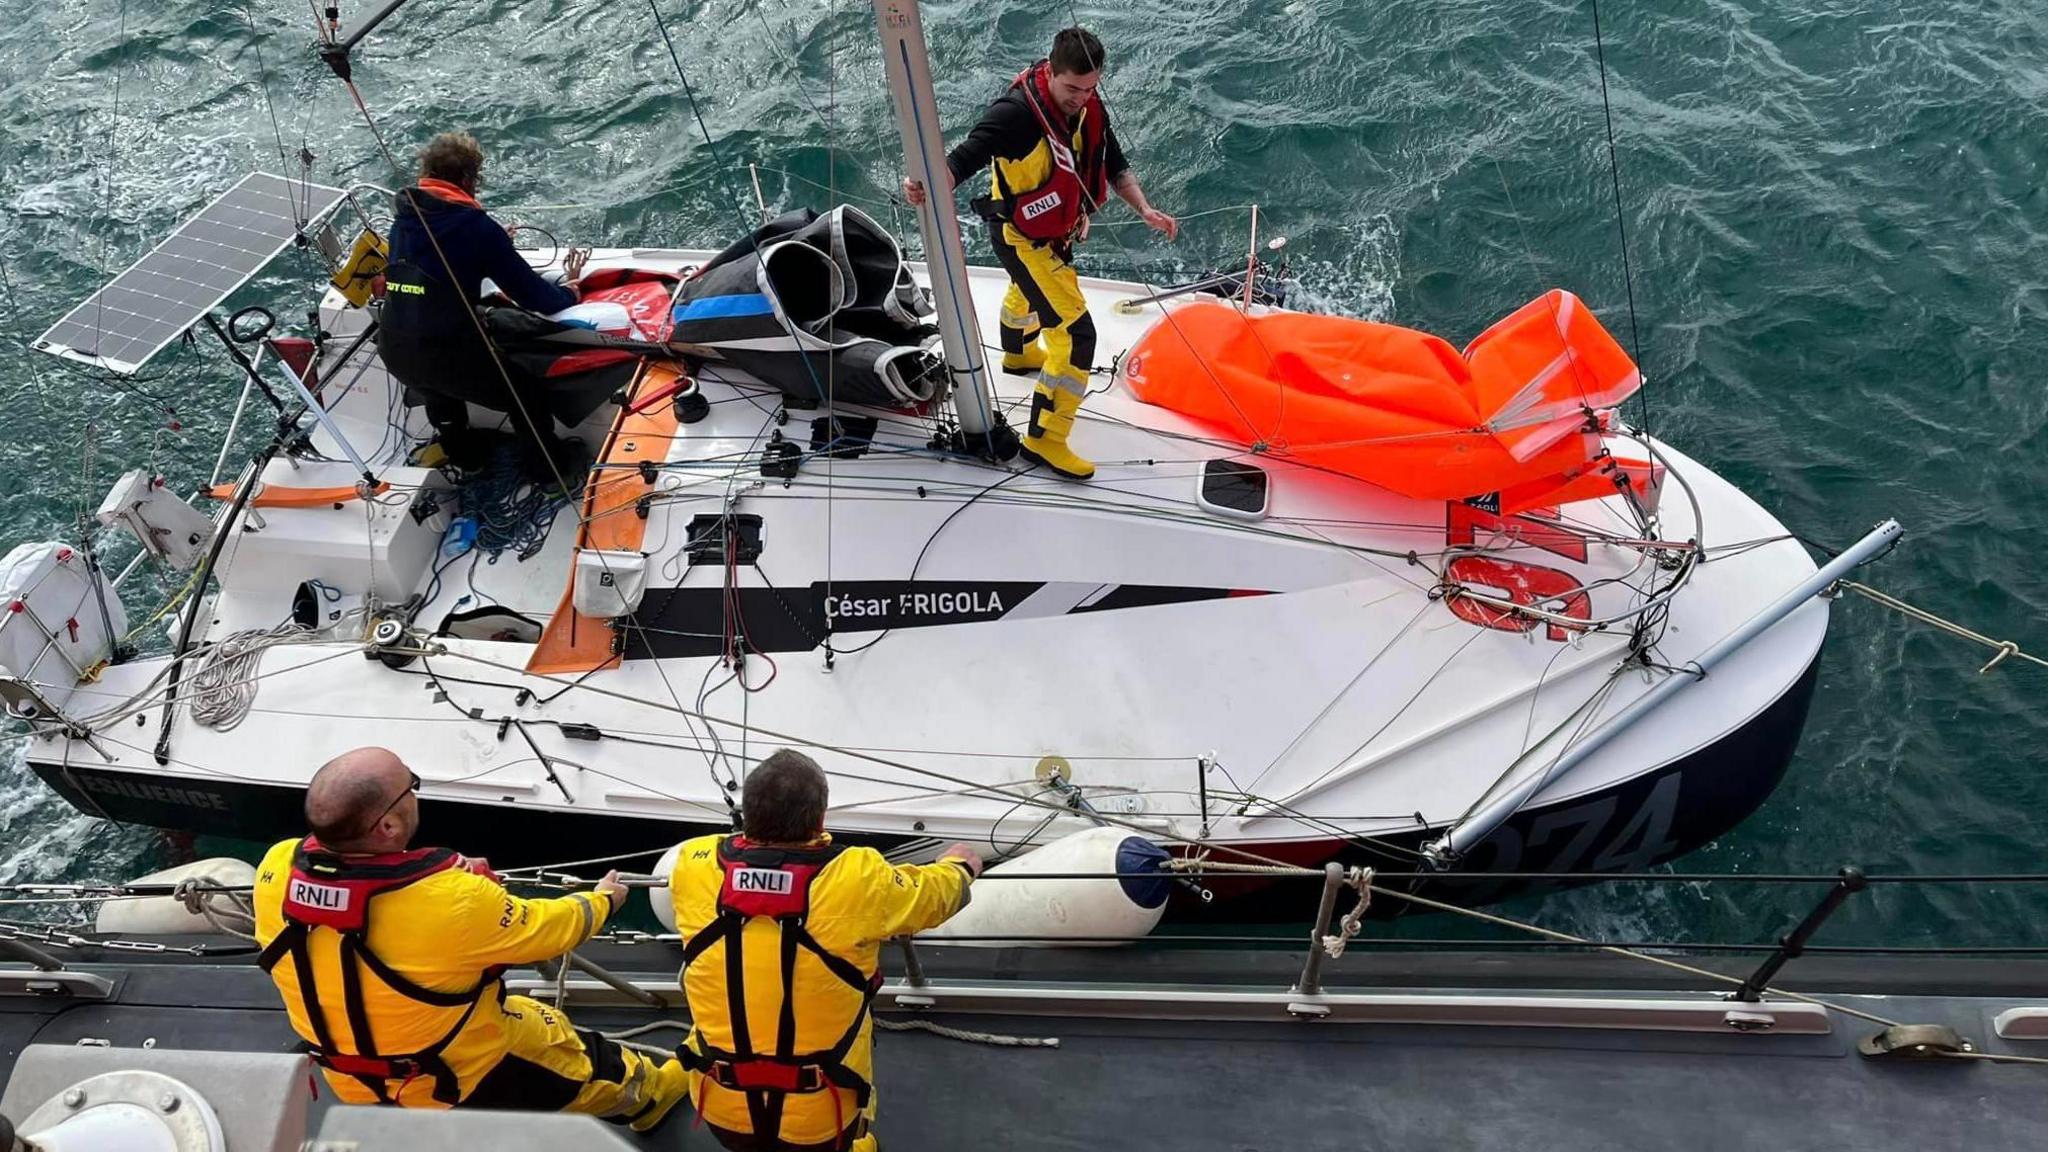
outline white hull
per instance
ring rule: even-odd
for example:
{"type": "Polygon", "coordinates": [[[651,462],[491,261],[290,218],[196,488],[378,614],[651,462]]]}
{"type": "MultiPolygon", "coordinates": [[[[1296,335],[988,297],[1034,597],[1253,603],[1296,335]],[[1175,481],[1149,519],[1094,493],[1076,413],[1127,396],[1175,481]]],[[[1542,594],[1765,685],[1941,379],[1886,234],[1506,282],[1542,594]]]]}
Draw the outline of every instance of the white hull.
{"type": "MultiPolygon", "coordinates": [[[[358,640],[278,646],[263,654],[253,710],[225,733],[174,715],[165,765],[152,756],[163,708],[120,714],[163,670],[160,658],[118,665],[71,697],[70,713],[119,715],[85,742],[46,732],[29,759],[68,795],[127,817],[252,834],[274,822],[217,810],[302,784],[329,755],[369,742],[396,749],[424,778],[431,810],[482,804],[525,829],[541,814],[567,828],[721,825],[729,819],[724,783],[776,745],[802,740],[834,776],[832,827],[916,852],[959,838],[1009,852],[1089,825],[1033,778],[1041,757],[1064,756],[1084,799],[1105,815],[1172,839],[1328,856],[1340,837],[1389,837],[1409,845],[1559,753],[1815,570],[1804,551],[1765,509],[1673,447],[1656,445],[1672,472],[1658,522],[1660,539],[1709,550],[1674,596],[1650,667],[1621,671],[1631,632],[1495,631],[1460,619],[1439,596],[1448,508],[1230,446],[1099,376],[1073,440],[1101,469],[1087,485],[929,451],[926,422],[881,411],[876,443],[858,459],[807,457],[791,483],[761,476],[762,445],[777,431],[804,446],[818,412],[797,410],[779,427],[780,393],[704,374],[710,417],[682,427],[650,492],[645,538],[649,590],[622,664],[581,680],[524,675],[532,645],[440,637],[447,651],[398,671],[360,656],[358,640]],[[686,563],[688,525],[728,509],[762,519],[760,558],[733,575],[753,648],[745,679],[763,690],[721,687],[724,566],[686,563]],[[1271,473],[1271,511],[1262,521],[1231,520],[1195,503],[1202,461],[1226,455],[1255,461],[1271,473]],[[837,626],[827,663],[819,613],[828,594],[837,626]],[[606,739],[570,739],[553,723],[596,726],[606,739]],[[557,762],[554,784],[535,748],[557,762]]],[[[1753,794],[1717,804],[1721,826],[1760,802],[1789,754],[1828,614],[1816,599],[1535,797],[1529,809],[1555,812],[1627,793],[1643,804],[1658,769],[1708,755],[1800,690],[1753,794]]],[[[1645,867],[1721,830],[1699,831],[1676,787],[1641,811],[1602,810],[1597,828],[1559,826],[1496,866],[1645,867]]],[[[555,613],[569,575],[577,524],[564,513],[534,559],[452,564],[417,627],[490,600],[542,622],[555,613]]],[[[193,639],[275,625],[312,560],[283,530],[240,531],[221,557],[222,590],[193,639]]],[[[1590,589],[1595,620],[1636,607],[1655,568],[1642,548],[1594,541],[1579,561],[1481,529],[1473,542],[1496,556],[1562,570],[1590,589]]],[[[381,368],[321,375],[353,383],[330,410],[346,436],[380,468],[403,460],[389,417],[423,437],[423,416],[397,407],[381,368]]],[[[1113,304],[1144,286],[1084,279],[1100,332],[1098,362],[1112,364],[1160,314],[1121,315],[1113,304]]],[[[1570,524],[1628,541],[1642,532],[1619,498],[1565,506],[1570,524]]],[[[314,487],[352,482],[346,465],[275,461],[271,482],[314,487]]],[[[689,266],[709,253],[600,250],[591,265],[689,266]]],[[[984,331],[995,332],[1002,273],[976,268],[971,280],[984,331]]],[[[1030,380],[997,375],[998,401],[1015,427],[1027,421],[1030,380]]],[[[358,502],[330,512],[335,540],[362,550],[366,509],[358,502]]],[[[427,587],[396,561],[356,585],[427,587]]],[[[343,336],[364,321],[329,293],[325,324],[343,336]]],[[[586,430],[598,441],[615,410],[607,406],[586,430]]],[[[656,848],[667,830],[617,849],[656,848]]]]}

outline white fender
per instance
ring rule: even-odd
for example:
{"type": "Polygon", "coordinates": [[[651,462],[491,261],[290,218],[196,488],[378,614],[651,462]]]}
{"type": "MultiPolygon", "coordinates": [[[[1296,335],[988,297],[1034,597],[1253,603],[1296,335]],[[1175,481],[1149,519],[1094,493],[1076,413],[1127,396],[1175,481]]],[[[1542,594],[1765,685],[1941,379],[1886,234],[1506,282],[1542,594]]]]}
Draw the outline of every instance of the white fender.
{"type": "Polygon", "coordinates": [[[1162,919],[1170,890],[1169,855],[1155,843],[1121,828],[1101,827],[1071,834],[1024,855],[992,866],[973,886],[969,906],[939,927],[921,934],[920,939],[987,947],[1051,947],[1106,946],[1145,938],[1162,919]],[[1145,873],[1149,875],[1099,879],[1066,879],[1065,874],[1145,873]],[[1010,940],[974,940],[967,937],[1018,937],[1010,940]]]}
{"type": "MultiPolygon", "coordinates": [[[[1080,831],[992,867],[973,887],[969,905],[939,928],[923,933],[920,938],[980,946],[1068,947],[1103,946],[1143,938],[1155,928],[1164,914],[1171,883],[1166,871],[1169,854],[1150,841],[1116,827],[1080,831]],[[1117,879],[1033,879],[1077,873],[1105,874],[1118,872],[1158,874],[1117,879]],[[975,936],[1031,937],[1012,941],[957,939],[975,936]]],[[[664,881],[647,889],[654,915],[668,933],[676,931],[674,908],[665,879],[672,874],[680,852],[680,843],[664,853],[651,873],[664,881]]]]}
{"type": "Polygon", "coordinates": [[[660,883],[650,886],[647,890],[653,913],[668,933],[677,932],[674,907],[667,879],[673,874],[682,845],[679,843],[669,849],[660,857],[651,874],[660,878],[660,883]]]}
{"type": "MultiPolygon", "coordinates": [[[[218,932],[204,917],[188,911],[183,903],[170,896],[120,898],[103,902],[95,922],[95,931],[123,936],[210,933],[218,932]]],[[[130,883],[174,885],[188,879],[207,881],[220,886],[246,888],[254,884],[255,866],[241,860],[221,857],[206,859],[134,878],[130,883]]],[[[217,906],[225,906],[228,902],[216,896],[217,906]]]]}

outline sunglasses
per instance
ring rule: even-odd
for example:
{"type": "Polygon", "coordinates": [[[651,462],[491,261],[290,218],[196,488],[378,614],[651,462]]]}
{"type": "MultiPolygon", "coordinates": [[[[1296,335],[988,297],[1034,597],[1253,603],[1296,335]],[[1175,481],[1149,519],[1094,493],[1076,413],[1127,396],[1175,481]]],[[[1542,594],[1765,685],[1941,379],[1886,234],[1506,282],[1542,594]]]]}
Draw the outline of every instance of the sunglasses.
{"type": "Polygon", "coordinates": [[[374,828],[408,795],[418,793],[423,784],[416,772],[409,771],[410,780],[405,790],[399,794],[380,812],[376,818],[364,825],[364,833],[374,828]]]}

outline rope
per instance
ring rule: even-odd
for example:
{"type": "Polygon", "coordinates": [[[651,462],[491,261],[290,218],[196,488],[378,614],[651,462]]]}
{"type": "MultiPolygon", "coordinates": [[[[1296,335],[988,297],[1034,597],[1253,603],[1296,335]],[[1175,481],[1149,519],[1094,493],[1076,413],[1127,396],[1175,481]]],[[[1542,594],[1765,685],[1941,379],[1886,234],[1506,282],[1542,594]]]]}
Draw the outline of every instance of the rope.
{"type": "Polygon", "coordinates": [[[487,465],[464,477],[457,489],[461,512],[476,521],[477,533],[472,548],[495,561],[504,551],[514,551],[522,562],[536,555],[546,543],[555,517],[570,503],[568,496],[540,484],[530,484],[524,475],[515,441],[499,445],[487,465]]]}
{"type": "MultiPolygon", "coordinates": [[[[671,1028],[687,1032],[694,1028],[690,1021],[670,1020],[657,1020],[625,1030],[599,1033],[607,1039],[618,1041],[625,1041],[654,1031],[671,1028]]],[[[673,1050],[669,1050],[668,1054],[673,1055],[673,1050]]]]}
{"type": "Polygon", "coordinates": [[[250,942],[256,942],[254,913],[250,897],[241,891],[223,889],[206,880],[188,879],[178,883],[171,897],[181,902],[190,913],[202,917],[219,932],[250,942]],[[215,899],[226,901],[227,908],[215,907],[215,899]]]}
{"type": "Polygon", "coordinates": [[[232,730],[246,718],[257,696],[257,678],[252,675],[268,648],[309,638],[317,634],[293,622],[268,628],[234,633],[207,650],[198,660],[198,667],[187,683],[190,690],[186,703],[193,721],[222,732],[232,730]]]}
{"type": "Polygon", "coordinates": [[[119,639],[119,644],[128,644],[182,604],[197,583],[200,573],[196,566],[194,572],[176,592],[145,619],[133,627],[119,639]]]}
{"type": "Polygon", "coordinates": [[[895,1021],[876,1016],[873,1022],[878,1030],[896,1032],[920,1031],[953,1040],[1001,1047],[1024,1048],[1059,1048],[1061,1044],[1059,1037],[1030,1037],[978,1031],[956,1028],[921,1019],[895,1021]]]}
{"type": "Polygon", "coordinates": [[[1836,587],[1856,593],[1878,604],[1952,635],[1994,650],[1996,654],[1979,669],[1979,675],[1988,672],[2009,657],[2014,657],[2048,669],[2048,660],[2023,651],[2018,643],[2010,640],[1998,640],[1951,621],[1871,587],[1852,580],[1839,581],[1836,587]]]}
{"type": "MultiPolygon", "coordinates": [[[[872,1019],[877,1030],[902,1033],[918,1031],[957,1041],[1001,1047],[1024,1048],[1059,1048],[1062,1042],[1056,1037],[1027,1037],[957,1028],[922,1019],[895,1021],[876,1016],[872,1019]]],[[[692,1022],[666,1019],[654,1021],[628,1029],[599,1033],[606,1039],[653,1055],[673,1057],[675,1049],[632,1043],[635,1038],[657,1031],[671,1029],[688,1032],[694,1028],[692,1022]]]]}
{"type": "Polygon", "coordinates": [[[1347,945],[1361,930],[1364,916],[1370,904],[1375,870],[1369,867],[1354,867],[1347,871],[1342,883],[1356,891],[1357,898],[1353,908],[1341,918],[1337,935],[1324,935],[1320,942],[1323,951],[1332,959],[1341,958],[1347,945]]]}
{"type": "Polygon", "coordinates": [[[565,954],[555,959],[556,967],[552,1003],[558,1010],[566,1007],[568,974],[571,968],[569,956],[565,954]]]}
{"type": "Polygon", "coordinates": [[[1293,865],[1248,863],[1185,858],[1173,858],[1168,865],[1172,870],[1196,873],[1214,871],[1256,875],[1291,876],[1323,876],[1323,871],[1293,865]]]}

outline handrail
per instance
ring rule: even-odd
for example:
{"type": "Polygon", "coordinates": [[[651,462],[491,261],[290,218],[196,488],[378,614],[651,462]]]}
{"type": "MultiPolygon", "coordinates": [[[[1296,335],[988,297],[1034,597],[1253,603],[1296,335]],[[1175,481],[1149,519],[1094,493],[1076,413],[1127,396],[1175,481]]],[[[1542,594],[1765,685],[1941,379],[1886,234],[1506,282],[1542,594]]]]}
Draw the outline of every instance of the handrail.
{"type": "MultiPolygon", "coordinates": [[[[1431,884],[1493,882],[1502,880],[1681,884],[1726,883],[1777,885],[1834,885],[1842,882],[1841,874],[1759,873],[1656,873],[1519,871],[1452,873],[1375,870],[1375,882],[1426,881],[1431,884]]],[[[1322,881],[1326,872],[1321,868],[1255,873],[1190,868],[1164,873],[1153,871],[1026,873],[985,872],[977,881],[1154,879],[1164,874],[1209,880],[1322,881]]],[[[0,884],[0,896],[19,895],[85,902],[124,898],[173,895],[176,885],[162,883],[118,884],[84,882],[22,883],[0,884]]],[[[1955,873],[1951,874],[1874,874],[1861,877],[1864,885],[2048,885],[2048,873],[1955,873]]],[[[543,880],[508,874],[506,882],[524,887],[587,888],[596,880],[569,877],[563,873],[551,873],[543,880]]],[[[621,874],[620,881],[630,887],[665,887],[667,878],[621,874]]],[[[245,893],[254,891],[251,885],[219,886],[215,891],[245,893]]]]}

